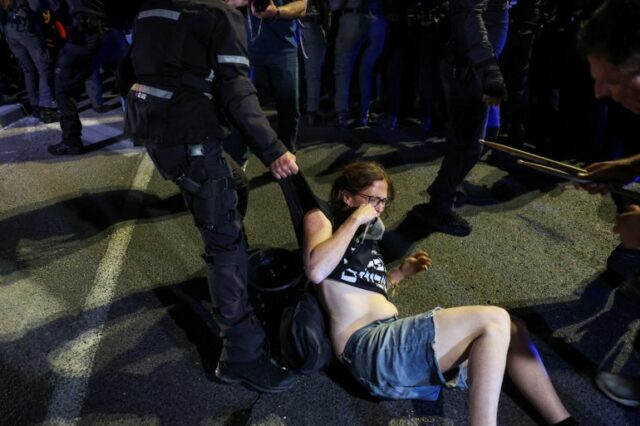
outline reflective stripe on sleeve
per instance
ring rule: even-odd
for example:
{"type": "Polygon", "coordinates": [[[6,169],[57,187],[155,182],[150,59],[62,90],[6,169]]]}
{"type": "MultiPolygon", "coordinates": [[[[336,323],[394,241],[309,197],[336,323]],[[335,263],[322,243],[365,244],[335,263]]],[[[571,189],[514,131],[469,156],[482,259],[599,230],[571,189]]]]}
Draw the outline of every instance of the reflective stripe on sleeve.
{"type": "Polygon", "coordinates": [[[180,12],[175,11],[166,9],[151,9],[140,12],[137,19],[141,19],[153,17],[162,18],[173,20],[177,21],[180,16],[180,12]]]}
{"type": "Polygon", "coordinates": [[[218,62],[222,64],[224,63],[229,64],[240,64],[249,67],[250,63],[248,58],[243,56],[225,55],[218,55],[217,58],[218,62]]]}

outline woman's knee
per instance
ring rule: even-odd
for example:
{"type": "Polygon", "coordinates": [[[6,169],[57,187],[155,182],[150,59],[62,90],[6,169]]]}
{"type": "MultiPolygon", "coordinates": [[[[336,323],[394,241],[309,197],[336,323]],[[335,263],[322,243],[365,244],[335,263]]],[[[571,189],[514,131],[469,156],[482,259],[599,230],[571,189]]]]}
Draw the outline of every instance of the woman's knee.
{"type": "Polygon", "coordinates": [[[483,334],[490,333],[507,337],[511,335],[512,327],[511,318],[508,312],[503,308],[491,306],[480,307],[479,318],[479,324],[481,325],[483,334]]]}

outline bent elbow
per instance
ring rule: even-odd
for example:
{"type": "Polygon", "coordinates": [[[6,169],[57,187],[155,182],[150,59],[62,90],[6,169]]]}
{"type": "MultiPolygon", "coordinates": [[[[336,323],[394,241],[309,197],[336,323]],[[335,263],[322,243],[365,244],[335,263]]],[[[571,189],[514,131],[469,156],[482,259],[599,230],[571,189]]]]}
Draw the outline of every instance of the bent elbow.
{"type": "Polygon", "coordinates": [[[311,282],[315,284],[319,284],[326,278],[326,274],[322,273],[322,271],[319,271],[318,268],[311,267],[304,270],[307,277],[311,282]]]}

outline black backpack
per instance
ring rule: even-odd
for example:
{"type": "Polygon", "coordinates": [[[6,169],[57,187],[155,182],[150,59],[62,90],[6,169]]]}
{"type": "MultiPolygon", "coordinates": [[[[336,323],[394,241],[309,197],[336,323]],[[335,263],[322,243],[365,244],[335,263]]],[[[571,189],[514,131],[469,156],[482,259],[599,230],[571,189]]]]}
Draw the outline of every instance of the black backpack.
{"type": "Polygon", "coordinates": [[[290,303],[283,308],[280,319],[279,335],[280,341],[280,354],[285,366],[301,374],[310,374],[320,371],[330,362],[332,355],[332,350],[326,327],[326,317],[312,287],[313,285],[308,280],[301,289],[294,290],[297,294],[293,295],[290,303]]]}
{"type": "MultiPolygon", "coordinates": [[[[309,374],[320,371],[330,362],[332,355],[332,347],[327,331],[327,319],[322,307],[316,295],[313,283],[305,279],[303,284],[294,289],[282,311],[280,318],[279,333],[280,349],[282,360],[287,367],[301,374],[309,374]]],[[[314,195],[300,171],[298,174],[279,181],[281,185],[300,247],[302,246],[304,215],[313,208],[319,208],[326,212],[327,205],[314,195]]]]}

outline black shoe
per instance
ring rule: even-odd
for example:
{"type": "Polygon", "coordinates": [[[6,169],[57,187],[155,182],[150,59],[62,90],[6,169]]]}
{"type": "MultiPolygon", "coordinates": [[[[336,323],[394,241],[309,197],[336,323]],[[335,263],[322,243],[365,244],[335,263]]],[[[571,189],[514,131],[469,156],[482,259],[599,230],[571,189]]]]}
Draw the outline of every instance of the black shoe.
{"type": "Polygon", "coordinates": [[[289,390],[294,385],[295,377],[291,372],[276,365],[274,361],[269,358],[265,355],[254,361],[246,363],[233,363],[220,361],[215,371],[216,377],[221,381],[228,384],[233,384],[238,383],[263,393],[277,393],[289,390]]]}
{"type": "Polygon", "coordinates": [[[426,222],[433,230],[456,236],[466,236],[470,234],[472,229],[470,223],[454,211],[452,210],[444,212],[437,212],[429,208],[425,216],[426,222]]]}
{"type": "Polygon", "coordinates": [[[47,123],[59,122],[60,121],[60,117],[58,109],[54,108],[41,108],[39,117],[42,122],[47,123]]]}
{"type": "Polygon", "coordinates": [[[598,372],[594,378],[594,380],[598,388],[609,398],[623,405],[631,407],[640,407],[640,379],[621,376],[605,372],[598,372]]]}
{"type": "Polygon", "coordinates": [[[620,244],[612,251],[607,260],[607,268],[621,276],[624,279],[629,278],[635,271],[640,270],[640,250],[627,249],[620,244]]]}
{"type": "Polygon", "coordinates": [[[40,113],[41,111],[39,106],[33,106],[31,109],[31,113],[32,117],[34,117],[40,119],[40,113]]]}
{"type": "Polygon", "coordinates": [[[47,148],[49,153],[53,155],[77,155],[82,154],[84,148],[80,145],[75,145],[68,144],[64,142],[60,142],[60,143],[48,146],[47,148]]]}
{"type": "Polygon", "coordinates": [[[108,107],[107,107],[103,104],[92,104],[92,106],[91,107],[94,112],[101,114],[109,111],[108,107]]]}

